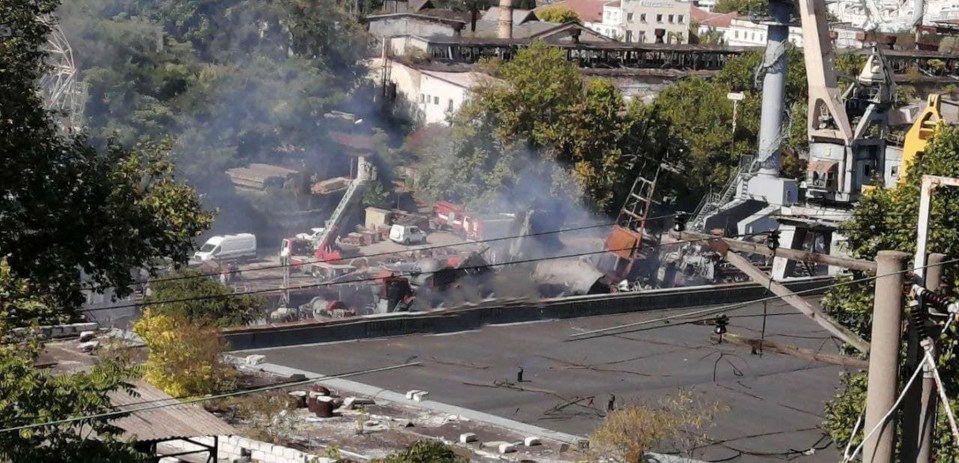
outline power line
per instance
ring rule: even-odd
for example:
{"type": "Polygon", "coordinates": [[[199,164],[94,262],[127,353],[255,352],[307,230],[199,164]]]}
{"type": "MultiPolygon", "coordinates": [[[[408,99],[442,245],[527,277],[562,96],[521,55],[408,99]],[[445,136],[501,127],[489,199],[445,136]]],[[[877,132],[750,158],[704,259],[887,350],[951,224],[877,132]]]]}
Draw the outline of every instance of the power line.
{"type": "MultiPolygon", "coordinates": [[[[114,411],[84,416],[68,418],[40,423],[36,423],[0,429],[0,433],[30,429],[40,427],[53,426],[88,420],[114,417],[139,412],[181,405],[188,405],[213,400],[232,397],[303,385],[314,383],[331,379],[343,378],[422,365],[422,362],[411,362],[378,368],[361,370],[299,381],[268,386],[259,388],[188,399],[180,401],[171,397],[172,403],[156,404],[138,408],[114,411]]],[[[130,404],[137,405],[148,402],[130,404]]]]}
{"type": "MultiPolygon", "coordinates": [[[[134,308],[149,305],[199,301],[267,293],[273,292],[285,289],[305,289],[353,284],[380,280],[380,277],[367,277],[337,282],[324,282],[298,286],[294,288],[270,288],[204,296],[197,296],[159,301],[141,302],[114,306],[83,309],[78,312],[83,313],[88,313],[106,310],[113,310],[127,308],[134,308]]],[[[505,262],[456,268],[456,270],[477,270],[512,265],[586,256],[611,253],[622,251],[633,251],[633,247],[618,249],[594,251],[556,256],[535,258],[505,262]]],[[[706,241],[714,237],[664,243],[659,243],[655,247],[673,246],[697,242],[706,241]]],[[[425,272],[392,272],[394,276],[414,276],[425,272]]]]}
{"type": "MultiPolygon", "coordinates": [[[[716,313],[744,308],[756,303],[780,299],[784,297],[777,295],[745,302],[732,304],[716,308],[705,309],[697,311],[627,324],[610,327],[573,334],[569,336],[568,341],[575,341],[610,335],[624,334],[643,330],[641,329],[621,331],[625,329],[667,321],[678,318],[685,318],[700,315],[710,315],[716,313]]],[[[908,273],[917,270],[959,262],[959,258],[928,265],[885,274],[865,277],[831,284],[826,286],[793,292],[792,295],[797,295],[821,291],[827,289],[864,282],[901,273],[908,273]]],[[[698,319],[684,323],[692,323],[702,321],[698,319]]]]}
{"type": "MultiPolygon", "coordinates": [[[[359,258],[368,258],[402,254],[415,251],[428,251],[437,249],[450,248],[502,241],[507,240],[548,235],[599,228],[615,226],[618,222],[607,223],[553,230],[549,231],[495,238],[432,246],[396,251],[390,251],[355,257],[359,258]]],[[[186,275],[168,278],[149,279],[134,281],[131,285],[145,284],[154,281],[165,281],[163,282],[218,276],[222,272],[206,272],[194,275],[186,275]]],[[[296,264],[290,263],[249,268],[240,270],[245,273],[285,268],[286,267],[296,267],[303,264],[296,264]]],[[[118,287],[115,285],[82,288],[89,290],[100,290],[118,287]]],[[[674,217],[674,214],[669,214],[645,219],[649,221],[674,217]]],[[[334,259],[324,259],[309,262],[309,264],[334,262],[334,259]]],[[[338,259],[337,261],[346,259],[338,259]]]]}

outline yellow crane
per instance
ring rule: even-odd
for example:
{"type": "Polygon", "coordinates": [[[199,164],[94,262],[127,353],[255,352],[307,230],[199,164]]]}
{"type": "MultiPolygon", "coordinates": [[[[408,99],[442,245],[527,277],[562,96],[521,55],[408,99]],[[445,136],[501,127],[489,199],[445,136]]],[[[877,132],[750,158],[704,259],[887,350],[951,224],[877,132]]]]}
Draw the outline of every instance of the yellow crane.
{"type": "Polygon", "coordinates": [[[917,118],[906,134],[901,157],[899,184],[904,184],[908,166],[918,157],[924,154],[928,141],[937,131],[939,127],[947,123],[942,111],[943,104],[959,107],[959,102],[950,101],[943,98],[941,94],[930,94],[928,97],[927,106],[917,118]]]}

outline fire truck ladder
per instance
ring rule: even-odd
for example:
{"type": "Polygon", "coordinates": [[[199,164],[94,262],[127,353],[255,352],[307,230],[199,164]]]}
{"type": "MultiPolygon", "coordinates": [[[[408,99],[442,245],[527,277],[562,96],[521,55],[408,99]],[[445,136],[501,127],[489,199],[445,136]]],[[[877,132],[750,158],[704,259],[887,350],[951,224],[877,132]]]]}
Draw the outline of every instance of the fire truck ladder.
{"type": "Polygon", "coordinates": [[[344,216],[358,203],[361,198],[365,188],[372,176],[372,165],[367,163],[363,158],[359,158],[358,163],[358,173],[356,178],[352,180],[347,190],[327,222],[324,230],[316,239],[315,246],[326,242],[330,235],[334,230],[338,230],[344,216]]]}

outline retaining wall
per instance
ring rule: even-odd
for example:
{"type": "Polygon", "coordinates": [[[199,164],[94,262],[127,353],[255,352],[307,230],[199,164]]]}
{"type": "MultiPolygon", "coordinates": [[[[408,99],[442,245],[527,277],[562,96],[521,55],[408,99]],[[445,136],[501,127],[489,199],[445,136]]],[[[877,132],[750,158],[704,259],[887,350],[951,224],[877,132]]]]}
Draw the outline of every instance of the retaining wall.
{"type": "MultiPolygon", "coordinates": [[[[447,333],[476,329],[488,324],[510,323],[624,313],[641,311],[741,303],[760,299],[767,295],[766,288],[754,283],[664,289],[632,293],[572,297],[529,302],[498,303],[492,300],[487,304],[421,312],[372,315],[346,319],[254,327],[235,328],[222,330],[225,338],[234,350],[244,350],[423,333],[447,333]]],[[[821,294],[833,280],[825,277],[784,282],[785,286],[804,295],[821,294]]]]}

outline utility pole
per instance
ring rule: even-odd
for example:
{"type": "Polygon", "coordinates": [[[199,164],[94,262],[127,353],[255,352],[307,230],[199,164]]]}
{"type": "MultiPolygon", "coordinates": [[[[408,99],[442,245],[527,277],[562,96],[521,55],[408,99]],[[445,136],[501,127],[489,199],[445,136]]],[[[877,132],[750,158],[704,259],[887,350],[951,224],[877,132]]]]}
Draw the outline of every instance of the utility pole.
{"type": "MultiPolygon", "coordinates": [[[[937,400],[936,385],[931,366],[925,361],[924,367],[919,407],[918,451],[916,461],[926,463],[931,462],[933,436],[936,425],[937,400]]],[[[934,253],[929,256],[928,267],[926,271],[926,287],[933,291],[940,291],[942,286],[943,270],[942,262],[946,260],[945,254],[934,253]]],[[[932,346],[932,356],[937,359],[935,346],[932,346]]]]}
{"type": "Polygon", "coordinates": [[[864,444],[863,463],[892,463],[895,455],[895,439],[896,421],[893,414],[886,422],[880,422],[895,404],[897,385],[898,356],[903,306],[903,289],[907,262],[910,256],[904,252],[894,251],[880,251],[876,257],[877,267],[877,274],[868,376],[868,383],[864,429],[868,433],[878,426],[879,428],[864,444]]]}

